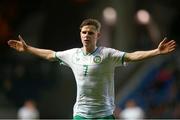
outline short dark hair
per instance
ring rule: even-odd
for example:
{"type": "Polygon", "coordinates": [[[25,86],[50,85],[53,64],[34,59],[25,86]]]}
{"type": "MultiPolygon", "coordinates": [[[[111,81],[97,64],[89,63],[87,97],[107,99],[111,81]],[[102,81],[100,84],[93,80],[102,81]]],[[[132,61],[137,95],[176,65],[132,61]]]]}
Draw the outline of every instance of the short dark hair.
{"type": "Polygon", "coordinates": [[[91,25],[95,26],[96,30],[99,31],[100,31],[101,27],[101,23],[97,20],[95,19],[90,18],[83,20],[83,21],[80,26],[80,29],[82,29],[82,27],[87,25],[91,25]]]}

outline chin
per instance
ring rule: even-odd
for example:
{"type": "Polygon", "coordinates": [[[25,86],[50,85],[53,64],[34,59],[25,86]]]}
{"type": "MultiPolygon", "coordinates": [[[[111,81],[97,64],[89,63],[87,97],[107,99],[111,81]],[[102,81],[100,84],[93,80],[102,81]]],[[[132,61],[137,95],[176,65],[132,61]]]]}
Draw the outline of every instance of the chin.
{"type": "Polygon", "coordinates": [[[84,47],[88,47],[89,45],[90,44],[85,44],[87,43],[83,44],[84,47]]]}

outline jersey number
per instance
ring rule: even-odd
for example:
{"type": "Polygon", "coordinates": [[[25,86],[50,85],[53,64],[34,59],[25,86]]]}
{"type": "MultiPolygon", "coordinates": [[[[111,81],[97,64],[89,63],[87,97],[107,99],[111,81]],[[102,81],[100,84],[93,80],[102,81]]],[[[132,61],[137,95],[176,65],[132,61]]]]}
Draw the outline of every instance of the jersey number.
{"type": "Polygon", "coordinates": [[[88,70],[88,65],[83,65],[83,70],[84,76],[87,76],[88,70]]]}

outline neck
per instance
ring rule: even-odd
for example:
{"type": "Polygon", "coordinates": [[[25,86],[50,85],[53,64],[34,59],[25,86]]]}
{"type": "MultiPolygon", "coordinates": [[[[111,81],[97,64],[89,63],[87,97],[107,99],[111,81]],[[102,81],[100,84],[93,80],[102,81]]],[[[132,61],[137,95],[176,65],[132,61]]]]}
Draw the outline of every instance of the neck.
{"type": "Polygon", "coordinates": [[[89,47],[91,48],[85,47],[83,47],[83,51],[85,55],[86,53],[86,55],[91,53],[98,47],[95,46],[93,47],[89,47]]]}

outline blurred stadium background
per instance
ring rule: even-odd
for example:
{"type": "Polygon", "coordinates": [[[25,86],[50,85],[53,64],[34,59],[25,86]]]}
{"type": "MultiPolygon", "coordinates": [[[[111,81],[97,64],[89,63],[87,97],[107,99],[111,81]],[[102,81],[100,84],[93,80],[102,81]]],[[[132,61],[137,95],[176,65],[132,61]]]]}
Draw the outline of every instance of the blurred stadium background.
{"type": "MultiPolygon", "coordinates": [[[[18,53],[7,46],[8,39],[16,39],[19,34],[32,46],[56,50],[65,50],[74,47],[80,47],[81,43],[79,37],[79,25],[84,18],[96,18],[102,22],[102,31],[103,35],[100,40],[99,44],[104,46],[111,47],[124,51],[131,52],[137,50],[147,50],[157,47],[158,43],[165,37],[176,40],[179,45],[180,31],[180,5],[177,0],[94,0],[0,0],[0,118],[16,118],[18,110],[26,99],[35,99],[41,118],[71,118],[73,105],[75,101],[76,91],[76,87],[74,77],[70,69],[62,66],[61,67],[56,63],[51,63],[40,58],[24,53],[18,53]]],[[[142,107],[146,114],[146,118],[180,118],[180,104],[179,100],[180,96],[179,90],[180,82],[180,62],[179,49],[177,46],[177,50],[171,54],[158,57],[130,64],[126,67],[121,67],[116,69],[115,81],[116,103],[117,107],[123,110],[125,102],[129,99],[134,99],[142,107]]]]}

